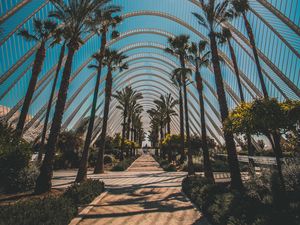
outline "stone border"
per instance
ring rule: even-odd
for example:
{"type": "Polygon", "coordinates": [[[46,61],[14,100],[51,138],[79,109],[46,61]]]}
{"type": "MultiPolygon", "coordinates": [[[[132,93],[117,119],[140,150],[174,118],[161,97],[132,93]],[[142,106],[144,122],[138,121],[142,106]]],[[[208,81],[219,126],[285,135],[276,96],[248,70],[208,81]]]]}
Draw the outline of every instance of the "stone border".
{"type": "Polygon", "coordinates": [[[89,205],[86,207],[73,219],[71,221],[69,224],[70,225],[76,225],[80,223],[84,218],[84,216],[82,215],[88,214],[90,210],[94,207],[93,204],[94,205],[100,201],[106,196],[108,192],[106,191],[102,193],[97,197],[90,203],[91,205],[89,205]]]}

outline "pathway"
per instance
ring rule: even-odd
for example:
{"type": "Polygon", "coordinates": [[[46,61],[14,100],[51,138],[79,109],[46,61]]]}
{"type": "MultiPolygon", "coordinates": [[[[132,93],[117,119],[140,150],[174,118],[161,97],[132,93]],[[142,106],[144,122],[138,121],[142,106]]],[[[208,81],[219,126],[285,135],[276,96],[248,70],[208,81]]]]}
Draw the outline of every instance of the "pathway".
{"type": "MultiPolygon", "coordinates": [[[[127,171],[123,172],[111,172],[95,177],[102,179],[105,183],[109,193],[103,195],[101,199],[94,201],[90,210],[86,213],[80,214],[80,216],[74,220],[72,224],[91,225],[89,224],[102,225],[176,225],[203,225],[207,224],[203,217],[181,193],[181,182],[186,173],[176,172],[170,173],[162,171],[155,160],[150,155],[143,155],[135,161],[127,171]]],[[[59,178],[57,175],[54,181],[57,187],[64,184],[59,182],[59,178]]],[[[72,174],[70,174],[70,183],[74,179],[72,174]]],[[[69,183],[64,180],[65,184],[69,183]]]]}

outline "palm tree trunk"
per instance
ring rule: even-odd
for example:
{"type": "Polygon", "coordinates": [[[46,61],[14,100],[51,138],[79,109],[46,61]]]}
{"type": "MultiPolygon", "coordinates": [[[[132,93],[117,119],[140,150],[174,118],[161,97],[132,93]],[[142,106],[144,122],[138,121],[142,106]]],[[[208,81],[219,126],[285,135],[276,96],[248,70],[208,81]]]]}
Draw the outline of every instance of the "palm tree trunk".
{"type": "MultiPolygon", "coordinates": [[[[230,52],[231,57],[233,64],[235,73],[237,80],[241,101],[243,104],[245,101],[244,95],[243,93],[241,81],[238,67],[235,53],[231,43],[229,39],[227,40],[230,52]]],[[[248,152],[249,160],[249,171],[250,175],[253,175],[255,172],[255,164],[253,158],[249,158],[254,156],[254,148],[251,142],[251,134],[247,133],[246,135],[248,152]]]]}
{"type": "MultiPolygon", "coordinates": [[[[134,141],[134,125],[132,121],[131,129],[131,133],[130,140],[133,141],[134,141]]],[[[132,120],[133,122],[133,117],[132,120]]]]}
{"type": "Polygon", "coordinates": [[[100,84],[100,80],[102,67],[99,65],[96,82],[95,85],[93,99],[92,107],[90,116],[88,128],[86,136],[83,150],[76,179],[75,182],[78,183],[82,182],[82,181],[86,180],[87,176],[87,166],[89,149],[91,142],[93,132],[94,124],[96,113],[97,102],[99,89],[100,84]]]}
{"type": "Polygon", "coordinates": [[[96,164],[94,171],[95,174],[104,173],[104,160],[103,162],[104,156],[105,146],[106,134],[107,130],[108,118],[110,106],[110,102],[112,90],[112,73],[110,69],[109,68],[106,78],[105,97],[105,101],[103,119],[102,130],[100,138],[100,143],[97,161],[96,164]]]}
{"type": "Polygon", "coordinates": [[[37,51],[34,62],[32,72],[31,78],[29,83],[21,112],[19,118],[16,128],[16,132],[17,136],[21,138],[23,133],[23,131],[30,105],[35,89],[39,74],[40,74],[44,61],[46,54],[45,46],[45,42],[43,41],[42,41],[38,50],[37,51]]]}
{"type": "Polygon", "coordinates": [[[128,141],[130,137],[130,133],[131,121],[131,115],[130,114],[128,115],[127,126],[126,138],[128,141]]]}
{"type": "Polygon", "coordinates": [[[171,134],[171,125],[170,127],[171,119],[169,115],[167,118],[167,130],[168,134],[171,134]]]}
{"type": "Polygon", "coordinates": [[[179,111],[180,115],[180,150],[181,152],[180,163],[183,163],[185,159],[184,144],[184,123],[183,106],[182,92],[182,88],[180,85],[179,90],[179,105],[180,113],[179,111]]]}
{"type": "Polygon", "coordinates": [[[238,67],[235,53],[231,43],[229,39],[227,40],[230,52],[231,57],[233,64],[235,73],[237,80],[241,102],[245,102],[244,94],[243,93],[241,81],[238,67]]]}
{"type": "Polygon", "coordinates": [[[102,62],[104,55],[105,48],[106,42],[106,32],[103,32],[101,38],[101,43],[100,52],[101,58],[99,59],[98,66],[98,71],[95,85],[94,92],[92,107],[89,122],[88,128],[86,136],[83,150],[76,179],[75,182],[79,183],[87,179],[87,172],[88,156],[93,132],[94,128],[94,124],[96,113],[97,102],[100,83],[101,74],[102,70],[102,62]]]}
{"type": "MultiPolygon", "coordinates": [[[[186,139],[188,151],[188,175],[193,175],[194,173],[193,165],[193,161],[190,142],[190,137],[189,118],[188,106],[187,93],[187,86],[186,81],[186,77],[185,73],[182,77],[183,90],[184,94],[184,103],[185,121],[186,135],[186,139]]],[[[180,57],[181,67],[184,68],[185,68],[185,64],[184,59],[183,57],[180,57]]]]}
{"type": "Polygon", "coordinates": [[[53,166],[55,151],[56,144],[58,136],[60,132],[61,126],[65,105],[67,98],[67,93],[69,85],[69,81],[72,69],[72,65],[73,59],[75,52],[78,48],[78,45],[69,43],[68,50],[68,54],[64,69],[60,87],[54,115],[52,124],[47,145],[46,146],[46,150],[45,157],[42,164],[40,168],[40,173],[37,179],[35,190],[35,193],[40,194],[51,190],[52,185],[51,181],[53,173],[53,166]]]}
{"type": "Polygon", "coordinates": [[[260,82],[262,87],[262,91],[265,98],[268,98],[268,94],[264,79],[263,78],[262,70],[259,59],[257,50],[253,33],[251,26],[245,14],[246,13],[242,13],[245,25],[248,35],[250,42],[250,44],[252,48],[255,61],[259,77],[260,82]]]}
{"type": "Polygon", "coordinates": [[[123,154],[124,154],[125,137],[126,130],[126,126],[127,112],[127,107],[124,108],[123,117],[123,123],[122,132],[121,147],[121,156],[120,160],[123,160],[124,158],[123,154]]]}
{"type": "Polygon", "coordinates": [[[57,66],[56,72],[52,86],[52,87],[49,100],[48,103],[45,120],[44,123],[41,139],[40,147],[38,155],[38,162],[41,162],[42,159],[42,155],[44,151],[44,147],[46,135],[48,122],[49,120],[50,112],[54,95],[57,82],[59,73],[62,63],[64,55],[66,43],[65,41],[61,48],[59,59],[57,66]]]}
{"type": "Polygon", "coordinates": [[[200,114],[201,126],[202,144],[204,167],[204,174],[206,178],[210,180],[214,183],[214,178],[212,170],[210,161],[209,152],[207,141],[207,136],[206,127],[204,102],[203,95],[203,83],[201,75],[196,65],[196,78],[197,88],[199,96],[200,114]]]}
{"type": "MultiPolygon", "coordinates": [[[[209,35],[210,39],[212,58],[213,67],[215,76],[215,80],[217,89],[218,99],[220,110],[221,115],[222,123],[225,121],[228,116],[228,109],[224,86],[220,65],[215,33],[211,32],[209,35]]],[[[228,131],[224,131],[224,136],[226,148],[228,156],[228,161],[231,178],[231,187],[234,189],[241,190],[243,189],[243,185],[241,177],[237,154],[233,134],[228,131]]]]}
{"type": "Polygon", "coordinates": [[[275,155],[276,161],[276,165],[280,181],[282,190],[286,191],[285,190],[285,183],[282,171],[282,161],[281,161],[283,157],[282,152],[280,145],[280,138],[277,137],[281,135],[277,133],[279,132],[274,131],[276,132],[268,133],[266,135],[270,142],[275,155]]]}

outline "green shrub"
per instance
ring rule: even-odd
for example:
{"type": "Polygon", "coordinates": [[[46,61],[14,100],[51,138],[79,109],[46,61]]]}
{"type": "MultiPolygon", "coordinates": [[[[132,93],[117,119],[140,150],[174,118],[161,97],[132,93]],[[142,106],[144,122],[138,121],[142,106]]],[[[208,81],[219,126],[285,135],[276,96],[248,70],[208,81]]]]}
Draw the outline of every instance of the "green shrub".
{"type": "Polygon", "coordinates": [[[190,198],[191,198],[192,189],[195,187],[202,187],[210,183],[210,181],[203,177],[198,175],[194,176],[190,176],[186,177],[182,180],[182,189],[185,194],[190,198]]]}
{"type": "Polygon", "coordinates": [[[190,176],[184,179],[182,183],[182,189],[199,208],[201,210],[212,225],[280,225],[284,224],[295,225],[299,225],[300,217],[300,195],[297,187],[297,170],[294,168],[289,176],[287,173],[286,177],[295,177],[286,186],[286,193],[280,187],[279,177],[276,172],[270,173],[263,171],[262,176],[255,177],[246,183],[246,188],[245,192],[237,192],[230,189],[223,185],[217,184],[212,184],[200,176],[190,176]]]}
{"type": "Polygon", "coordinates": [[[31,185],[26,182],[18,182],[18,178],[22,179],[24,175],[24,179],[26,180],[26,176],[29,180],[33,180],[30,171],[29,164],[32,154],[32,149],[30,145],[24,141],[16,138],[13,133],[12,129],[0,123],[0,178],[1,182],[0,186],[4,191],[12,193],[15,192],[22,191],[22,189],[27,190],[31,185]],[[24,184],[24,187],[21,185],[24,184]]]}
{"type": "Polygon", "coordinates": [[[113,160],[111,156],[107,155],[105,155],[104,158],[104,164],[112,164],[113,160]]]}
{"type": "Polygon", "coordinates": [[[125,171],[135,160],[138,156],[133,156],[135,157],[126,158],[122,161],[118,162],[115,166],[112,166],[114,167],[110,170],[115,171],[125,171]]]}
{"type": "Polygon", "coordinates": [[[96,149],[92,148],[90,148],[89,153],[88,163],[89,167],[95,167],[97,161],[98,155],[98,151],[96,149]]]}
{"type": "Polygon", "coordinates": [[[176,166],[174,164],[170,164],[168,161],[168,160],[163,159],[157,156],[154,156],[155,160],[159,163],[160,167],[165,171],[170,172],[176,172],[177,170],[176,166]]]}
{"type": "Polygon", "coordinates": [[[10,193],[23,192],[33,190],[37,177],[39,173],[38,168],[32,165],[23,169],[15,174],[11,173],[9,177],[7,177],[8,181],[7,180],[6,191],[10,193]]]}
{"type": "Polygon", "coordinates": [[[0,225],[63,225],[67,225],[71,220],[77,213],[77,208],[72,201],[66,198],[60,197],[44,197],[46,198],[19,202],[13,205],[5,206],[0,206],[0,225]]]}
{"type": "Polygon", "coordinates": [[[176,172],[177,170],[176,165],[172,164],[169,164],[167,168],[166,167],[165,171],[172,172],[176,172]]]}
{"type": "Polygon", "coordinates": [[[63,196],[71,200],[77,205],[81,205],[90,203],[94,198],[101,194],[104,190],[105,189],[104,184],[102,181],[89,179],[88,180],[80,184],[75,184],[68,188],[65,192],[63,196]]]}

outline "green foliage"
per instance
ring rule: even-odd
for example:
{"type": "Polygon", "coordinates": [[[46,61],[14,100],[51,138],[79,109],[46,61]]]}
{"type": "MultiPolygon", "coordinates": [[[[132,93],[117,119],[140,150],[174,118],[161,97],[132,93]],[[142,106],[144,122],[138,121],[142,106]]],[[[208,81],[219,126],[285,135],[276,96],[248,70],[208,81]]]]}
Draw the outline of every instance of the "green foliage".
{"type": "Polygon", "coordinates": [[[38,176],[39,172],[38,168],[33,165],[31,165],[29,166],[24,168],[16,173],[12,172],[8,177],[7,185],[5,186],[6,192],[12,193],[21,192],[31,191],[35,187],[35,183],[38,176]]]}
{"type": "Polygon", "coordinates": [[[74,204],[78,205],[82,205],[90,203],[97,196],[104,191],[105,187],[104,188],[104,184],[102,181],[89,179],[84,182],[79,184],[75,184],[68,188],[64,194],[63,196],[66,198],[71,199],[74,204]]]}
{"type": "MultiPolygon", "coordinates": [[[[191,148],[194,152],[198,152],[202,146],[202,142],[201,137],[198,136],[198,135],[194,135],[190,137],[190,140],[191,148]]],[[[214,139],[212,139],[207,136],[207,140],[208,148],[212,148],[216,147],[216,143],[215,143],[214,139]]]]}
{"type": "Polygon", "coordinates": [[[182,189],[195,205],[197,205],[212,225],[271,225],[280,225],[284,224],[295,225],[299,224],[300,197],[299,190],[299,176],[300,172],[298,164],[286,165],[284,169],[284,176],[288,178],[290,183],[286,185],[286,194],[280,189],[279,180],[277,173],[268,173],[264,171],[261,176],[255,177],[246,183],[246,190],[242,193],[233,191],[220,184],[211,184],[206,179],[199,176],[190,176],[184,179],[182,183],[182,189]]]}
{"type": "Polygon", "coordinates": [[[238,106],[232,111],[230,113],[229,117],[224,124],[224,128],[234,133],[243,134],[247,133],[254,134],[267,134],[273,131],[280,130],[291,130],[295,129],[296,124],[299,120],[300,101],[287,101],[280,104],[277,99],[257,99],[251,103],[244,103],[238,106]]]}
{"type": "Polygon", "coordinates": [[[117,163],[112,169],[112,171],[124,171],[136,160],[138,156],[133,156],[135,157],[126,158],[123,160],[117,163]]]}
{"type": "Polygon", "coordinates": [[[58,197],[48,196],[41,199],[37,199],[20,201],[14,204],[7,206],[0,206],[0,225],[14,225],[18,224],[23,225],[67,225],[77,214],[78,210],[78,206],[90,203],[92,200],[104,191],[104,183],[98,180],[88,180],[80,184],[75,184],[68,188],[64,194],[58,197]]]}
{"type": "Polygon", "coordinates": [[[34,169],[29,167],[29,164],[33,150],[29,144],[22,140],[17,139],[13,132],[12,128],[0,123],[0,173],[1,187],[4,191],[12,193],[22,191],[30,190],[34,185],[35,176],[33,172],[34,169]],[[28,179],[28,182],[25,180],[28,179]]]}
{"type": "Polygon", "coordinates": [[[175,165],[171,163],[171,165],[168,161],[168,160],[163,159],[157,156],[154,156],[155,160],[159,163],[160,167],[165,171],[170,172],[176,172],[177,170],[176,166],[175,165]]]}
{"type": "Polygon", "coordinates": [[[60,134],[58,139],[57,146],[57,153],[55,157],[55,161],[54,166],[56,169],[67,168],[75,168],[79,166],[79,163],[82,152],[81,153],[83,142],[81,138],[78,133],[71,131],[65,131],[60,134]]]}
{"type": "Polygon", "coordinates": [[[67,225],[71,220],[77,213],[77,208],[70,199],[61,197],[44,197],[46,198],[27,201],[22,201],[10,206],[0,206],[0,225],[17,225],[15,224],[24,225],[51,225],[55,224],[60,225],[67,225]]]}
{"type": "Polygon", "coordinates": [[[104,164],[112,164],[113,160],[113,158],[111,156],[107,155],[105,155],[104,158],[104,164]]]}

